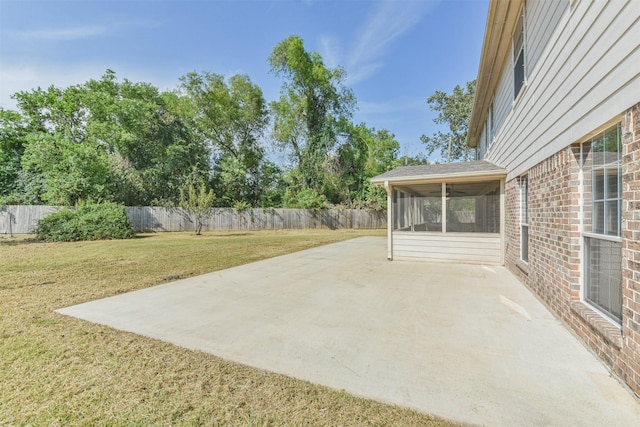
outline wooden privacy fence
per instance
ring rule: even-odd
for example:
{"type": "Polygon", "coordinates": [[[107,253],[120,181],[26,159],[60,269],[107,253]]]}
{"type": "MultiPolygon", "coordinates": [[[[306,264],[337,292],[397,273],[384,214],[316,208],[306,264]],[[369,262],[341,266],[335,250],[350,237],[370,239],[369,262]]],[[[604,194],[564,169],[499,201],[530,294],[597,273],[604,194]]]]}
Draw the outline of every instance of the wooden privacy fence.
{"type": "MultiPolygon", "coordinates": [[[[366,229],[386,228],[386,212],[357,209],[329,209],[325,210],[257,208],[238,211],[232,208],[215,208],[212,213],[204,222],[203,230],[258,230],[281,229],[324,228],[336,229],[343,228],[366,229]]],[[[126,207],[127,214],[135,230],[139,232],[184,231],[194,230],[194,223],[190,215],[181,208],[141,207],[126,207]]],[[[50,206],[9,205],[0,211],[0,234],[25,234],[34,232],[39,220],[58,209],[50,206]]]]}
{"type": "Polygon", "coordinates": [[[25,234],[33,232],[37,226],[39,220],[56,211],[57,208],[50,206],[18,205],[9,205],[0,210],[0,234],[25,234]]]}

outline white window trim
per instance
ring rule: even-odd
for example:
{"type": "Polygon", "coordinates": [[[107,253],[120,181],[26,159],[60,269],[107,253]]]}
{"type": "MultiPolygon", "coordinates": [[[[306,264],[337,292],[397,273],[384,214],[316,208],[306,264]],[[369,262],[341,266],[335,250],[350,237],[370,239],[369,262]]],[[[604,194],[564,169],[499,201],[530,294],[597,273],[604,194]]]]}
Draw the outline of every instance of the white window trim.
{"type": "MultiPolygon", "coordinates": [[[[584,153],[583,148],[585,143],[580,143],[580,152],[581,166],[579,172],[579,212],[578,212],[580,232],[581,234],[579,243],[580,275],[580,279],[579,296],[580,302],[599,315],[600,318],[604,319],[613,326],[617,327],[621,326],[608,315],[589,302],[585,297],[586,277],[585,271],[586,265],[585,258],[586,254],[584,237],[593,237],[602,238],[602,235],[596,235],[592,233],[584,232],[584,199],[585,195],[584,188],[584,169],[582,166],[582,161],[584,153]]],[[[604,236],[605,240],[616,241],[621,241],[621,237],[611,236],[604,236]]]]}
{"type": "MultiPolygon", "coordinates": [[[[528,73],[526,57],[527,47],[527,43],[526,6],[526,1],[524,1],[519,12],[518,19],[522,19],[522,29],[523,37],[522,35],[523,63],[524,80],[517,96],[514,92],[514,98],[512,102],[512,106],[518,104],[523,95],[528,85],[528,73]]],[[[511,38],[511,64],[512,76],[514,80],[513,84],[515,85],[515,78],[514,71],[516,58],[515,53],[515,48],[514,44],[515,32],[517,28],[517,20],[516,22],[516,26],[511,38]]]]}
{"type": "MultiPolygon", "coordinates": [[[[586,280],[587,275],[585,271],[586,267],[586,260],[585,237],[590,238],[595,238],[618,243],[622,243],[622,237],[588,232],[584,232],[584,203],[585,199],[584,182],[584,170],[582,162],[584,158],[584,143],[591,144],[597,135],[593,135],[595,137],[580,143],[580,159],[579,182],[579,204],[580,250],[580,285],[579,294],[580,302],[599,315],[600,318],[605,320],[612,325],[618,328],[622,328],[622,323],[619,323],[609,315],[587,300],[585,293],[585,289],[587,285],[586,280]]],[[[604,130],[597,133],[602,134],[613,127],[608,125],[604,130]]]]}
{"type": "Polygon", "coordinates": [[[587,232],[582,231],[582,235],[583,237],[594,238],[601,240],[614,242],[617,243],[622,243],[622,238],[618,236],[614,236],[595,233],[587,232]]]}

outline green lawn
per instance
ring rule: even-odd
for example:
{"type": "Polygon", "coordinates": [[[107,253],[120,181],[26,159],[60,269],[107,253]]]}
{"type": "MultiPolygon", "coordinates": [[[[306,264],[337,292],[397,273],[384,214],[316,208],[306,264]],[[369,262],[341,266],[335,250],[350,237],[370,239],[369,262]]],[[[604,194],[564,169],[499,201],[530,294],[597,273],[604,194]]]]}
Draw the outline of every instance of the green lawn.
{"type": "Polygon", "coordinates": [[[56,314],[55,309],[187,277],[362,235],[384,235],[384,231],[322,230],[207,233],[201,236],[185,233],[143,235],[131,240],[67,243],[39,243],[24,237],[0,239],[0,425],[167,425],[315,426],[361,425],[446,426],[451,424],[416,412],[363,399],[303,381],[237,364],[210,355],[56,314]]]}

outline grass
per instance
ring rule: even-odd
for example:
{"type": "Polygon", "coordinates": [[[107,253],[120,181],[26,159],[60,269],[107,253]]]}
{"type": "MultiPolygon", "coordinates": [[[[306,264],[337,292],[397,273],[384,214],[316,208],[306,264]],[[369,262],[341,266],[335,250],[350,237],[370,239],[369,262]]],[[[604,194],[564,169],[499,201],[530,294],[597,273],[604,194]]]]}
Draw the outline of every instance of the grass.
{"type": "Polygon", "coordinates": [[[66,243],[40,243],[24,237],[0,239],[0,425],[83,425],[126,426],[163,425],[315,426],[364,425],[447,426],[452,424],[411,410],[354,397],[346,393],[227,361],[211,355],[56,314],[55,309],[191,276],[354,237],[381,232],[342,230],[305,230],[301,231],[207,233],[200,237],[185,233],[145,235],[130,240],[66,243]]]}

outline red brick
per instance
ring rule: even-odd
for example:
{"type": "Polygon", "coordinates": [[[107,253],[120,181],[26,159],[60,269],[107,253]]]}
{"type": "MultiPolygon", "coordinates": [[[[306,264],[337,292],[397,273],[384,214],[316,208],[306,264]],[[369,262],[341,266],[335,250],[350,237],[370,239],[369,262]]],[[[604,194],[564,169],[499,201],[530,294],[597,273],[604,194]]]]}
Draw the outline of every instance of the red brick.
{"type": "MultiPolygon", "coordinates": [[[[505,188],[505,231],[508,242],[505,255],[505,265],[530,288],[594,350],[635,392],[640,394],[640,103],[622,114],[623,144],[622,160],[623,180],[623,221],[622,225],[623,255],[622,269],[624,338],[620,350],[605,335],[617,329],[595,312],[580,315],[571,309],[571,301],[578,301],[581,282],[580,249],[581,238],[579,198],[580,148],[578,144],[565,148],[528,170],[530,219],[529,226],[529,264],[525,268],[520,260],[520,192],[518,178],[507,182],[505,188]]],[[[584,214],[583,222],[588,225],[592,218],[587,205],[584,214]]],[[[588,179],[584,183],[584,192],[589,194],[591,185],[588,179]]]]}

